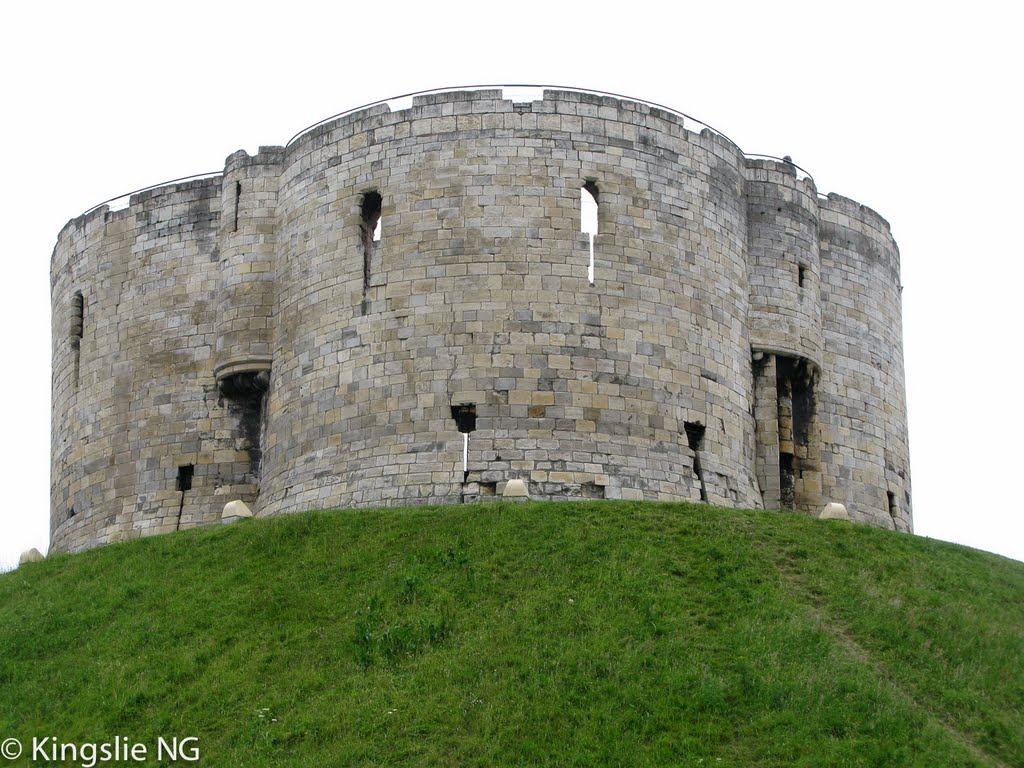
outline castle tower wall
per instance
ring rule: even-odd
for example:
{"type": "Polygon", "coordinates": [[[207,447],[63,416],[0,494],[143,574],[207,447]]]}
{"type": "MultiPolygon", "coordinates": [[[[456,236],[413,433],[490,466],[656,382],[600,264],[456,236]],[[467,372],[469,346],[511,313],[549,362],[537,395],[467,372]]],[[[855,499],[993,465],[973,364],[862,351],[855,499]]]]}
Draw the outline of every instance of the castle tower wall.
{"type": "Polygon", "coordinates": [[[214,497],[237,457],[231,426],[225,419],[213,377],[213,350],[220,287],[217,240],[221,185],[217,178],[156,189],[133,196],[130,207],[112,212],[105,206],[69,223],[61,233],[51,261],[54,384],[51,501],[51,546],[60,551],[217,521],[222,501],[214,497]],[[77,378],[73,340],[69,336],[69,317],[78,291],[83,304],[77,378]],[[179,491],[179,476],[191,489],[179,491]]]}
{"type": "Polygon", "coordinates": [[[543,102],[517,106],[488,92],[431,95],[404,112],[365,112],[319,129],[288,150],[280,197],[283,256],[279,284],[282,334],[276,347],[266,457],[266,503],[283,510],[325,506],[451,501],[492,492],[509,477],[524,477],[540,497],[698,499],[700,492],[684,427],[687,422],[705,424],[703,472],[711,501],[752,505],[760,501],[743,448],[752,424],[749,412],[745,222],[740,154],[719,137],[682,132],[677,119],[642,106],[549,90],[543,102]],[[360,209],[366,193],[382,195],[382,231],[364,304],[360,209]],[[595,284],[589,285],[587,239],[580,231],[580,189],[590,180],[599,190],[599,234],[595,239],[595,284]],[[452,416],[452,406],[474,404],[477,428],[469,436],[469,466],[463,469],[463,438],[452,416]]]}
{"type": "Polygon", "coordinates": [[[829,443],[823,447],[824,495],[843,499],[853,518],[901,530],[912,530],[908,442],[902,340],[899,253],[887,222],[874,211],[842,196],[831,194],[821,204],[822,307],[826,349],[822,372],[821,416],[829,443]]]}
{"type": "Polygon", "coordinates": [[[825,501],[845,502],[856,519],[911,529],[897,252],[884,219],[843,197],[822,198],[788,163],[750,159],[719,133],[687,130],[686,118],[651,105],[587,93],[547,90],[542,100],[513,104],[495,90],[422,95],[401,112],[375,105],[311,129],[288,145],[229,156],[223,176],[135,194],[127,210],[95,210],[65,226],[53,254],[53,462],[51,544],[55,552],[215,522],[226,500],[242,498],[260,515],[327,507],[473,501],[499,494],[507,479],[523,478],[535,498],[705,499],[720,505],[814,510],[825,501]],[[583,186],[598,201],[597,235],[582,231],[583,186]]]}
{"type": "Polygon", "coordinates": [[[215,373],[218,381],[237,374],[271,370],[273,336],[274,284],[276,262],[277,194],[283,148],[264,146],[255,158],[241,150],[228,157],[222,184],[221,215],[218,236],[220,252],[221,284],[215,350],[215,373]]]}
{"type": "Polygon", "coordinates": [[[794,165],[776,161],[758,159],[747,161],[746,184],[750,278],[750,340],[754,350],[780,353],[808,360],[820,368],[823,348],[820,296],[819,215],[816,190],[809,178],[798,178],[794,165]]]}
{"type": "Polygon", "coordinates": [[[800,178],[792,162],[749,158],[746,165],[750,299],[750,337],[754,361],[756,399],[755,412],[758,452],[757,472],[765,506],[815,512],[826,502],[822,492],[820,457],[822,442],[820,424],[815,406],[815,390],[824,350],[820,296],[819,207],[814,183],[808,178],[800,178]]]}

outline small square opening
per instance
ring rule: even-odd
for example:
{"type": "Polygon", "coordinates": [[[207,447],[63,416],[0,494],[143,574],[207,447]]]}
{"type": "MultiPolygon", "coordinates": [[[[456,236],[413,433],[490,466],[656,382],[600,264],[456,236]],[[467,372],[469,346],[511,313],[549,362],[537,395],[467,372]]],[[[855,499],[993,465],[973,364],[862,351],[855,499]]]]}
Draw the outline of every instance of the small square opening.
{"type": "Polygon", "coordinates": [[[459,432],[465,434],[475,431],[476,427],[476,404],[459,404],[451,406],[451,414],[459,432]]]}

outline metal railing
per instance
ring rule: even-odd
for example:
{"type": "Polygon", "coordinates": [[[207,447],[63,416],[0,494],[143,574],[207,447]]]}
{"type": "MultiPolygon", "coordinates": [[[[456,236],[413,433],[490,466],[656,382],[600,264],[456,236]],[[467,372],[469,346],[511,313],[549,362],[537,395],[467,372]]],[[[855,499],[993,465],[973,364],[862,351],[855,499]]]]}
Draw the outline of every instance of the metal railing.
{"type": "Polygon", "coordinates": [[[285,146],[290,146],[294,141],[315,128],[345,116],[391,102],[427,95],[465,91],[499,90],[512,89],[555,90],[609,97],[621,100],[630,101],[657,108],[703,126],[734,144],[737,144],[726,135],[712,126],[692,116],[670,107],[654,102],[613,92],[569,86],[537,84],[487,84],[485,85],[472,85],[450,86],[411,92],[374,101],[330,116],[316,122],[300,130],[289,139],[285,146]]]}
{"type": "Polygon", "coordinates": [[[100,207],[109,203],[114,202],[133,195],[179,182],[221,175],[223,171],[210,172],[195,174],[188,176],[170,180],[151,185],[107,199],[87,209],[81,215],[86,215],[100,207]]]}
{"type": "MultiPolygon", "coordinates": [[[[689,121],[709,130],[733,144],[745,157],[768,159],[788,164],[800,172],[813,183],[812,175],[788,157],[783,158],[764,154],[747,154],[726,134],[707,123],[679,110],[653,101],[607,91],[569,86],[534,84],[487,84],[452,86],[416,91],[381,99],[352,108],[327,117],[307,126],[290,137],[284,148],[290,147],[295,141],[316,128],[346,116],[378,106],[422,96],[463,91],[503,90],[510,89],[555,90],[599,96],[634,102],[658,109],[681,118],[685,121],[689,121]]],[[[82,215],[87,214],[106,204],[143,192],[183,181],[219,175],[223,172],[217,171],[192,175],[158,183],[110,198],[87,209],[82,215]]]]}

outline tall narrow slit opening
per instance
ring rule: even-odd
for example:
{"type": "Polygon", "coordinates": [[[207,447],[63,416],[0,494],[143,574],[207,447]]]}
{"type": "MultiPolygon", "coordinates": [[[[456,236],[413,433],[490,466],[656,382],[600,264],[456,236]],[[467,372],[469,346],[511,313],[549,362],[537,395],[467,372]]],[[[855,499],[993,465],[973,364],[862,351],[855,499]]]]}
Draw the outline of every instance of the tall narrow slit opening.
{"type": "Polygon", "coordinates": [[[588,269],[588,281],[592,286],[595,281],[595,267],[594,238],[598,231],[598,203],[599,191],[595,181],[587,180],[581,190],[581,232],[588,235],[589,260],[588,269]]]}
{"type": "Polygon", "coordinates": [[[185,500],[185,493],[192,489],[192,482],[194,474],[194,464],[179,465],[176,482],[176,490],[181,494],[179,500],[179,507],[175,529],[180,530],[185,500]]]}
{"type": "Polygon", "coordinates": [[[72,354],[72,386],[77,390],[79,383],[81,346],[84,330],[84,297],[80,290],[73,295],[69,315],[69,338],[72,354]]]}
{"type": "Polygon", "coordinates": [[[705,426],[698,422],[684,422],[684,427],[688,442],[688,446],[694,455],[693,462],[693,472],[699,488],[700,502],[708,502],[708,497],[704,475],[702,467],[700,454],[705,433],[705,426]]]}
{"type": "Polygon", "coordinates": [[[893,523],[894,529],[897,529],[897,522],[899,511],[894,492],[890,491],[887,491],[888,510],[893,523]]]}
{"type": "Polygon", "coordinates": [[[363,291],[361,312],[365,315],[369,310],[369,292],[373,272],[375,267],[374,258],[381,236],[382,227],[381,223],[382,197],[378,191],[364,193],[361,205],[361,212],[360,235],[363,254],[363,291]]]}
{"type": "Polygon", "coordinates": [[[233,229],[234,233],[238,231],[239,216],[241,189],[241,181],[236,181],[235,185],[234,208],[233,229]]]}

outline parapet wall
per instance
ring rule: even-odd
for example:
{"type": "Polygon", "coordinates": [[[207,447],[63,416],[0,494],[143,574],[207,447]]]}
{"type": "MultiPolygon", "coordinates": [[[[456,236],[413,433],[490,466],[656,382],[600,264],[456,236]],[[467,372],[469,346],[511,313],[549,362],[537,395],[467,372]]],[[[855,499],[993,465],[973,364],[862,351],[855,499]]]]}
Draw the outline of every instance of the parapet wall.
{"type": "Polygon", "coordinates": [[[454,92],[417,97],[409,109],[370,108],[316,127],[288,145],[232,154],[222,177],[144,192],[121,212],[101,208],[65,226],[53,256],[54,370],[52,546],[64,550],[212,522],[230,498],[243,498],[261,515],[325,507],[472,501],[498,494],[508,478],[524,478],[537,498],[703,499],[726,506],[815,508],[826,501],[843,501],[858,520],[911,529],[897,250],[882,219],[845,198],[824,198],[786,162],[751,159],[713,131],[689,132],[680,116],[645,104],[579,92],[547,90],[542,101],[511,103],[498,91],[454,92]],[[591,238],[580,230],[583,185],[597,194],[598,220],[590,282],[591,238]]]}

